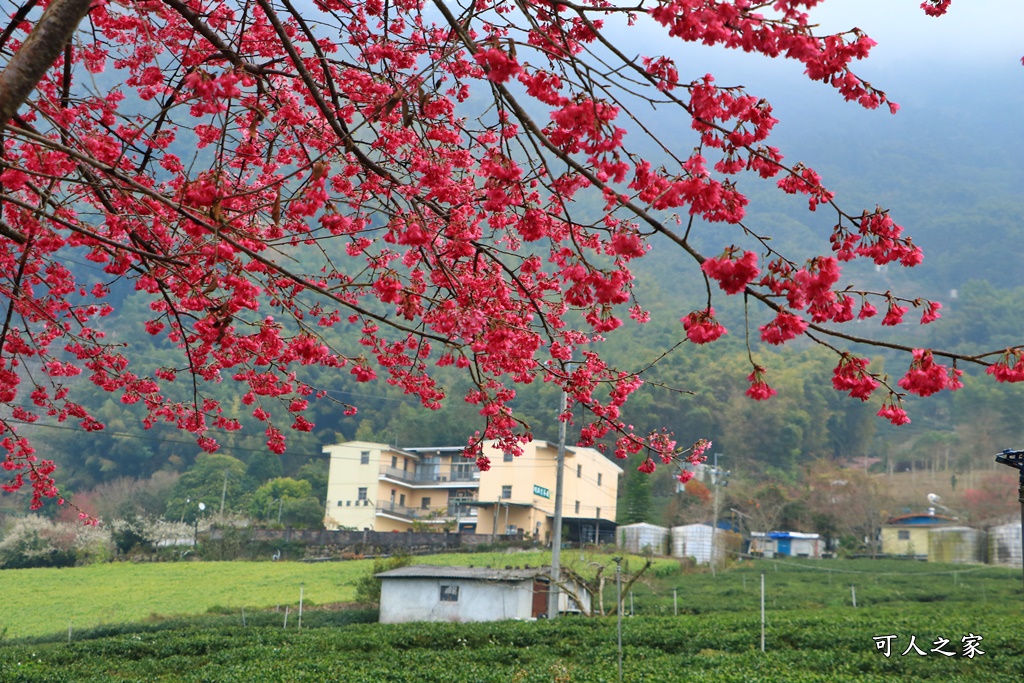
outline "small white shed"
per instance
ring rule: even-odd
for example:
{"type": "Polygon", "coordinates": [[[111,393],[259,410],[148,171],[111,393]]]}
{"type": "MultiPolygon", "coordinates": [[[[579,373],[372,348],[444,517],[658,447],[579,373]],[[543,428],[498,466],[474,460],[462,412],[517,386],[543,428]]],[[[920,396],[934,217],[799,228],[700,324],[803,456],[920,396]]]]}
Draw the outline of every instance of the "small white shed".
{"type": "MultiPolygon", "coordinates": [[[[514,619],[523,620],[545,616],[548,610],[548,587],[550,582],[547,568],[501,569],[415,565],[387,571],[377,575],[382,581],[379,616],[380,623],[395,623],[429,621],[456,622],[478,622],[514,619]]],[[[580,612],[579,608],[565,592],[560,591],[560,612],[580,612]]],[[[582,591],[574,591],[586,602],[589,597],[582,591]]]]}
{"type": "Polygon", "coordinates": [[[661,557],[666,554],[670,533],[668,528],[646,523],[638,523],[618,527],[618,546],[628,553],[643,554],[650,552],[661,557]]]}
{"type": "Polygon", "coordinates": [[[988,562],[993,564],[1022,565],[1022,542],[1021,523],[1017,521],[1011,522],[991,527],[988,531],[988,562]]]}
{"type": "Polygon", "coordinates": [[[800,557],[820,559],[823,547],[823,543],[818,533],[786,532],[773,531],[768,533],[760,532],[752,532],[750,550],[752,555],[761,555],[766,558],[781,557],[800,557]]]}
{"type": "Polygon", "coordinates": [[[671,528],[671,556],[680,558],[691,557],[698,564],[710,564],[712,553],[713,530],[712,526],[705,524],[691,524],[671,528]]]}

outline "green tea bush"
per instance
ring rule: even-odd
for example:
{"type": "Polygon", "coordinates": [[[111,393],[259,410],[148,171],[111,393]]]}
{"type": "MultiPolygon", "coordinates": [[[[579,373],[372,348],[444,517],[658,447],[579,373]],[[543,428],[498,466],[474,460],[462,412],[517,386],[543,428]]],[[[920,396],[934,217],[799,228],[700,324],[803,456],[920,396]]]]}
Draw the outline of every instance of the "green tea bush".
{"type": "Polygon", "coordinates": [[[358,579],[355,585],[356,591],[356,602],[362,605],[376,605],[380,603],[381,587],[382,581],[376,575],[383,572],[410,565],[412,557],[407,554],[401,553],[388,557],[375,559],[369,572],[358,579]]]}

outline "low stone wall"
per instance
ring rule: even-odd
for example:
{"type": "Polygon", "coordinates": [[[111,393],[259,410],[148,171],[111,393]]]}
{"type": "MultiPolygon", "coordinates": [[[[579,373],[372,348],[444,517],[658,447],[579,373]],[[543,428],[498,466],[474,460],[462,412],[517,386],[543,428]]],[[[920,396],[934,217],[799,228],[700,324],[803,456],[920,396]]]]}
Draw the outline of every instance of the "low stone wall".
{"type": "MultiPolygon", "coordinates": [[[[471,549],[482,544],[495,543],[515,543],[524,541],[521,535],[496,535],[441,533],[391,532],[331,530],[277,529],[264,529],[253,528],[244,530],[232,530],[227,533],[242,535],[250,544],[285,544],[305,546],[305,558],[316,558],[331,559],[345,557],[388,555],[400,552],[412,554],[426,554],[471,549]]],[[[212,528],[207,534],[202,534],[200,540],[221,541],[225,536],[224,530],[212,528]]]]}

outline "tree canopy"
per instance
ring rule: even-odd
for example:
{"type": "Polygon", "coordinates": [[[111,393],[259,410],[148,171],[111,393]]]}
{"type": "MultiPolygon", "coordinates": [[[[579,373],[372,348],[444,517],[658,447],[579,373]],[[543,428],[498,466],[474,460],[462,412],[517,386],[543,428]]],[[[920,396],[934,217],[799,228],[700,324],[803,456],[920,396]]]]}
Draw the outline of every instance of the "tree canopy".
{"type": "MultiPolygon", "coordinates": [[[[140,411],[145,427],[167,422],[195,435],[201,449],[216,451],[217,436],[256,421],[271,452],[284,452],[287,430],[310,431],[313,399],[338,400],[350,415],[358,408],[317,385],[324,373],[347,373],[360,382],[386,381],[433,410],[450,398],[438,369],[457,371],[467,387],[460,397],[477,409],[480,426],[465,448],[486,469],[480,443],[493,438],[515,453],[531,429],[511,408],[517,386],[550,381],[568,394],[583,446],[607,442],[618,457],[641,454],[640,470],[700,458],[707,444],[681,445],[666,431],[636,433],[620,413],[659,355],[614,368],[602,358],[601,341],[616,328],[647,323],[652,309],[630,268],[655,242],[688,263],[691,298],[675,298],[676,332],[656,354],[716,341],[727,333],[713,305],[722,295],[743,297],[740,338],[749,398],[762,401],[776,393],[761,349],[804,338],[833,351],[832,386],[856,399],[879,401],[877,414],[898,425],[909,421],[902,399],[960,387],[958,361],[978,363],[1000,382],[1024,379],[1020,350],[932,350],[851,334],[840,324],[879,316],[882,326],[897,326],[912,309],[923,324],[937,319],[941,305],[926,298],[846,283],[841,266],[855,260],[914,267],[922,253],[883,206],[845,207],[816,172],[772,145],[773,109],[767,99],[676,62],[666,44],[690,42],[794,61],[854,105],[897,111],[897,105],[853,70],[875,44],[860,28],[822,35],[812,17],[817,0],[663,0],[627,5],[591,0],[401,0],[396,2],[333,0],[150,0],[133,3],[24,0],[0,34],[0,201],[0,302],[0,405],[8,491],[31,482],[35,506],[56,493],[52,463],[38,459],[20,427],[44,417],[98,431],[105,425],[76,399],[81,376],[140,411]],[[784,195],[798,195],[818,217],[824,248],[797,244],[782,254],[767,227],[748,224],[748,186],[766,181],[784,195]],[[141,359],[111,332],[119,308],[146,309],[145,328],[159,352],[141,359]],[[849,346],[877,343],[907,353],[909,367],[894,380],[849,346]],[[660,33],[649,54],[627,54],[619,37],[638,30],[660,33]],[[239,387],[232,400],[218,389],[226,381],[239,387]]],[[[943,15],[950,0],[926,0],[921,6],[929,15],[943,15]]]]}

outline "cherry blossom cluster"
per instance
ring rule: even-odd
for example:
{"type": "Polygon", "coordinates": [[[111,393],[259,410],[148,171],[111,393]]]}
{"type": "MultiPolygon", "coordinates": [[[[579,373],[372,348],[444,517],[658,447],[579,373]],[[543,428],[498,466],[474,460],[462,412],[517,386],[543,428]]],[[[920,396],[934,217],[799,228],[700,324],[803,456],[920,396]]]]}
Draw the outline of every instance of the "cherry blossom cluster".
{"type": "MultiPolygon", "coordinates": [[[[572,401],[560,420],[580,422],[582,444],[607,445],[618,457],[641,456],[644,471],[661,462],[700,461],[706,441],[682,452],[665,432],[638,435],[623,415],[627,401],[644,383],[637,370],[610,367],[597,352],[603,333],[650,318],[638,297],[631,263],[647,254],[652,233],[672,239],[726,295],[743,293],[767,304],[773,317],[760,328],[762,341],[778,346],[821,326],[876,315],[869,297],[886,306],[885,324],[898,324],[911,305],[922,308],[922,323],[938,318],[938,303],[883,293],[859,293],[840,287],[840,263],[858,258],[913,267],[921,253],[884,209],[845,214],[813,168],[788,163],[769,141],[776,120],[769,102],[740,88],[718,86],[711,74],[686,74],[668,54],[629,56],[617,52],[609,24],[645,13],[672,38],[793,60],[861,107],[897,106],[850,70],[875,44],[859,30],[819,35],[811,15],[815,0],[661,0],[626,10],[606,3],[559,0],[403,0],[399,2],[321,0],[300,9],[286,0],[95,3],[82,30],[42,78],[28,103],[3,129],[0,171],[0,291],[8,310],[0,334],[0,401],[8,410],[0,424],[8,491],[31,485],[34,507],[56,493],[52,463],[38,458],[17,426],[45,418],[96,431],[104,426],[75,400],[75,383],[84,379],[145,411],[144,426],[167,422],[193,434],[200,449],[217,450],[217,433],[237,431],[255,419],[272,453],[287,448],[287,430],[310,432],[310,402],[331,396],[311,368],[396,387],[430,409],[460,398],[479,408],[481,427],[468,441],[465,453],[487,468],[480,441],[493,438],[512,453],[534,435],[513,409],[517,385],[554,382],[572,401]],[[834,254],[790,257],[728,245],[707,259],[664,212],[752,234],[744,224],[748,200],[739,184],[748,172],[774,179],[781,192],[806,196],[809,208],[834,207],[840,218],[831,233],[834,254]],[[115,287],[148,309],[145,331],[178,355],[150,372],[140,371],[116,334],[115,287]],[[658,128],[671,117],[696,138],[685,152],[658,138],[658,128]],[[433,370],[453,367],[472,380],[471,391],[451,397],[433,370]],[[213,396],[212,385],[236,382],[243,414],[213,396]],[[68,256],[84,259],[102,275],[92,277],[69,267],[68,256]],[[651,147],[667,151],[662,166],[646,157],[651,147]]],[[[959,375],[922,350],[898,387],[922,395],[956,387],[959,375]]],[[[858,358],[842,353],[834,379],[835,387],[864,400],[883,382],[858,358]]],[[[710,285],[707,305],[681,315],[681,336],[698,345],[713,342],[727,333],[715,318],[710,285]]],[[[17,16],[1,34],[5,54],[22,48],[34,22],[17,16]]],[[[1018,380],[1021,353],[1012,349],[989,370],[997,379],[1018,380]]],[[[765,368],[753,362],[748,396],[770,398],[765,368]]],[[[893,388],[880,413],[896,422],[905,420],[893,388]]],[[[943,14],[949,1],[928,0],[925,12],[943,14]]]]}
{"type": "Polygon", "coordinates": [[[694,469],[686,466],[696,466],[706,461],[706,453],[712,444],[708,439],[699,439],[688,448],[678,448],[670,433],[663,432],[652,432],[647,439],[647,443],[654,455],[645,457],[637,468],[641,473],[652,474],[657,468],[655,457],[664,465],[673,465],[677,469],[676,478],[684,484],[694,477],[694,469]]]}

